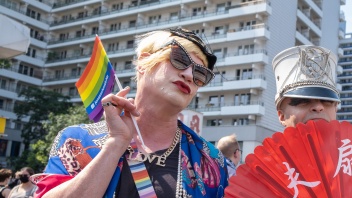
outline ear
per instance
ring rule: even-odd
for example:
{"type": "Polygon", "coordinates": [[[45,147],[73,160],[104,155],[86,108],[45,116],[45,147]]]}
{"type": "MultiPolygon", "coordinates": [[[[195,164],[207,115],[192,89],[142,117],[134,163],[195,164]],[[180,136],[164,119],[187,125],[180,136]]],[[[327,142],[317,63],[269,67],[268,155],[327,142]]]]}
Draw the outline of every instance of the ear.
{"type": "Polygon", "coordinates": [[[285,127],[286,126],[285,121],[284,112],[283,114],[282,110],[278,110],[277,112],[280,123],[285,127]]]}
{"type": "MultiPolygon", "coordinates": [[[[140,56],[139,55],[138,60],[141,60],[142,59],[150,56],[150,53],[146,52],[142,52],[140,56]]],[[[138,64],[137,69],[138,73],[140,74],[144,74],[145,72],[145,68],[144,68],[139,65],[138,64]]]]}
{"type": "Polygon", "coordinates": [[[145,58],[151,55],[150,54],[149,52],[142,52],[140,56],[139,55],[138,60],[145,58]]]}

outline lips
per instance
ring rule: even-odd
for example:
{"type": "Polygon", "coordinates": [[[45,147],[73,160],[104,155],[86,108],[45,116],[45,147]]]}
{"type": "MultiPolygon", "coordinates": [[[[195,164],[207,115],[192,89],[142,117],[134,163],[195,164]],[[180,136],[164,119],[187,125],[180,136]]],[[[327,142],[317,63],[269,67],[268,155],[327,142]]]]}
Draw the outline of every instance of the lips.
{"type": "Polygon", "coordinates": [[[178,90],[180,90],[184,93],[189,94],[191,91],[189,86],[183,82],[181,81],[177,81],[173,83],[180,89],[178,90]]]}

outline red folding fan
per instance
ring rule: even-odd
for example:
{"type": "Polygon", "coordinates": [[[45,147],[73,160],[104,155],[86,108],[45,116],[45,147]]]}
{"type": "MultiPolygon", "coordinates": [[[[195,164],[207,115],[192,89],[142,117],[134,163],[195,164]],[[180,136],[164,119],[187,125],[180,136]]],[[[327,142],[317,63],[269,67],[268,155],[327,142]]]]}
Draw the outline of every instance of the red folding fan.
{"type": "Polygon", "coordinates": [[[229,185],[225,190],[225,197],[267,198],[280,197],[295,197],[344,198],[352,197],[352,126],[349,122],[330,121],[319,120],[317,121],[310,121],[306,124],[299,124],[295,127],[286,128],[283,133],[279,132],[275,133],[271,138],[267,138],[263,141],[263,145],[255,147],[254,154],[250,154],[245,158],[245,163],[238,167],[236,175],[229,179],[229,185]]]}

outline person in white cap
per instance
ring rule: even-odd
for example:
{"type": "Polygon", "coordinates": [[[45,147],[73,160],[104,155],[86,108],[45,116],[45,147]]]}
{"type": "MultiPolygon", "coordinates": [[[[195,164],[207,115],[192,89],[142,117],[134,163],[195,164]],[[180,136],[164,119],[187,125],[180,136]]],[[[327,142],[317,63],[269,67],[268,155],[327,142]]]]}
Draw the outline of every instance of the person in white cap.
{"type": "Polygon", "coordinates": [[[339,94],[337,89],[335,80],[336,76],[336,66],[337,60],[336,55],[324,47],[303,45],[290,48],[283,51],[276,55],[273,60],[273,69],[275,74],[277,90],[275,101],[279,119],[282,125],[286,127],[293,126],[300,122],[305,123],[310,120],[321,119],[328,121],[335,120],[336,118],[337,107],[340,101],[339,94]]]}

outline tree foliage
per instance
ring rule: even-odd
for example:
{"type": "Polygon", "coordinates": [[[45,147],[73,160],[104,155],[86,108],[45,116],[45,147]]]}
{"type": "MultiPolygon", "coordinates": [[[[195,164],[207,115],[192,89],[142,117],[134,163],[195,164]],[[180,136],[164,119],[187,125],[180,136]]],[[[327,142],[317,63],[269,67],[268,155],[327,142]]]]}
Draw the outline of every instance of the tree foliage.
{"type": "Polygon", "coordinates": [[[24,124],[21,134],[26,149],[29,148],[29,144],[45,136],[47,132],[43,127],[43,123],[47,121],[50,113],[59,114],[65,113],[72,105],[69,101],[70,98],[59,93],[54,92],[40,89],[35,87],[30,87],[30,88],[22,90],[19,95],[19,97],[23,97],[25,98],[24,102],[16,103],[14,110],[16,114],[19,121],[23,118],[30,116],[28,122],[24,124]]]}
{"type": "Polygon", "coordinates": [[[0,59],[0,68],[7,68],[11,67],[11,63],[9,59],[0,59]]]}
{"type": "Polygon", "coordinates": [[[46,136],[35,143],[31,145],[31,150],[20,157],[23,159],[20,159],[16,162],[12,161],[12,164],[18,169],[22,167],[25,162],[29,166],[33,168],[37,172],[42,172],[47,164],[51,146],[53,142],[59,131],[63,129],[68,126],[83,123],[89,123],[91,122],[88,117],[84,107],[82,106],[73,106],[75,107],[70,107],[66,113],[60,114],[50,113],[48,116],[48,120],[43,125],[44,130],[48,132],[46,136]]]}

